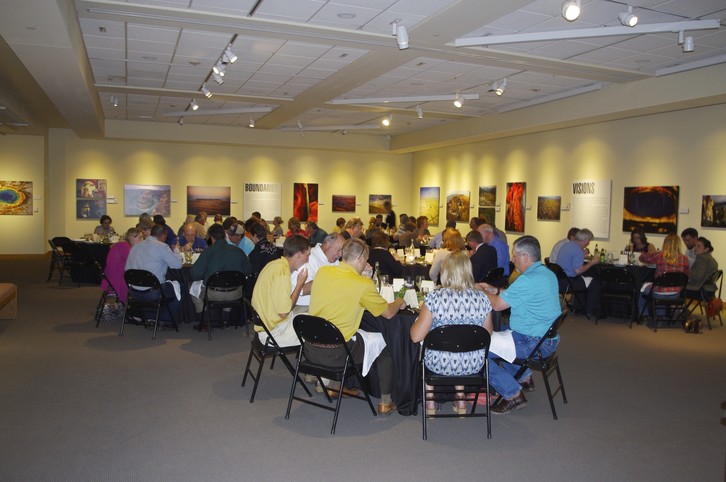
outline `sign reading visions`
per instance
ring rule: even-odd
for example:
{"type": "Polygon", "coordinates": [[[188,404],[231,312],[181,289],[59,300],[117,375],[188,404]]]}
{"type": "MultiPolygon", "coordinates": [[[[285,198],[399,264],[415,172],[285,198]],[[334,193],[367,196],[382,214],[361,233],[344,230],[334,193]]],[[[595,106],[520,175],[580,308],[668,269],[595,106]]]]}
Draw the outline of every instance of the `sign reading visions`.
{"type": "Polygon", "coordinates": [[[590,229],[594,234],[595,238],[605,239],[609,238],[611,196],[612,180],[587,180],[585,181],[573,181],[571,195],[571,226],[590,229]]]}

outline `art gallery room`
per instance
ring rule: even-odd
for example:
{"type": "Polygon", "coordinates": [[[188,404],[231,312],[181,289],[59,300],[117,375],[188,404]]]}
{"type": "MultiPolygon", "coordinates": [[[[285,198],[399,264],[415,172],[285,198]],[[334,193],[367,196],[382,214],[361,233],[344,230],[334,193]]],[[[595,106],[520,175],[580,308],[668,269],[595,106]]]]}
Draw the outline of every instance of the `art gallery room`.
{"type": "MultiPolygon", "coordinates": [[[[720,309],[721,273],[726,261],[726,5],[722,0],[278,0],[4,0],[0,5],[0,283],[0,480],[443,480],[468,477],[477,480],[726,481],[726,333],[720,309]],[[215,213],[244,222],[257,210],[270,226],[279,215],[284,233],[292,216],[332,234],[338,219],[361,218],[364,232],[385,200],[397,215],[427,216],[429,230],[415,259],[402,258],[404,271],[428,276],[433,253],[428,243],[451,221],[465,237],[480,217],[506,235],[509,254],[516,239],[528,234],[539,241],[542,263],[573,226],[594,233],[584,260],[597,252],[602,265],[589,272],[599,285],[607,266],[637,273],[637,283],[621,311],[603,300],[595,317],[568,291],[555,360],[561,380],[535,370],[524,404],[504,413],[485,410],[489,417],[430,417],[422,401],[418,346],[407,335],[419,312],[407,307],[402,338],[386,342],[390,351],[406,350],[407,364],[394,366],[393,414],[376,416],[374,406],[345,395],[338,415],[297,401],[288,406],[292,385],[329,405],[308,381],[295,379],[282,361],[266,359],[258,381],[242,381],[256,334],[248,326],[207,325],[193,312],[177,326],[145,327],[107,318],[97,323],[101,281],[55,265],[52,238],[67,237],[76,245],[100,245],[104,267],[110,239],[92,235],[107,214],[119,236],[138,224],[140,213],[162,214],[173,233],[206,205],[211,227],[215,213]],[[716,293],[697,287],[694,295],[658,324],[650,314],[648,291],[661,265],[631,252],[633,230],[646,236],[658,257],[673,237],[682,256],[686,228],[696,229],[696,251],[713,258],[716,293]]],[[[453,415],[450,397],[432,411],[453,415]]]]}

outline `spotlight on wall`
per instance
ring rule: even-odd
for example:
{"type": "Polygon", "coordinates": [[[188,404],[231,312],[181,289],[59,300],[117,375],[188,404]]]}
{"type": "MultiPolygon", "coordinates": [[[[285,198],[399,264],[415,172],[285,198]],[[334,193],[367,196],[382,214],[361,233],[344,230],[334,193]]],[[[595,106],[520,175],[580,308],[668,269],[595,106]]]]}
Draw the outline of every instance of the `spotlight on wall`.
{"type": "Polygon", "coordinates": [[[214,72],[212,74],[213,79],[220,85],[224,83],[224,79],[218,74],[214,72]]]}
{"type": "Polygon", "coordinates": [[[506,89],[507,82],[506,78],[498,80],[494,83],[490,91],[494,92],[497,96],[499,96],[503,95],[506,89]]]}
{"type": "Polygon", "coordinates": [[[233,63],[237,60],[238,56],[233,53],[231,49],[231,45],[229,45],[225,50],[223,56],[223,60],[224,62],[233,63]]]}
{"type": "Polygon", "coordinates": [[[407,30],[405,26],[399,24],[400,19],[396,19],[392,24],[392,34],[396,39],[399,50],[409,49],[409,36],[407,30]]]}
{"type": "Polygon", "coordinates": [[[686,53],[693,52],[695,47],[694,40],[692,36],[684,37],[684,31],[679,31],[678,42],[679,45],[682,45],[682,51],[686,53]]]}
{"type": "Polygon", "coordinates": [[[416,106],[416,110],[418,119],[422,119],[423,117],[423,111],[421,106],[420,104],[416,106]]]}
{"type": "Polygon", "coordinates": [[[113,107],[117,107],[118,105],[118,99],[114,96],[116,95],[111,95],[111,105],[112,103],[113,107]]]}
{"type": "Polygon", "coordinates": [[[254,118],[250,117],[248,127],[253,128],[255,127],[255,122],[254,118]]]}
{"type": "Polygon", "coordinates": [[[567,21],[572,22],[576,20],[579,16],[581,12],[581,5],[580,0],[566,0],[562,5],[562,15],[567,21]]]}
{"type": "Polygon", "coordinates": [[[210,90],[206,85],[207,84],[203,84],[201,88],[201,92],[208,98],[210,98],[214,95],[213,94],[210,90]]]}
{"type": "Polygon", "coordinates": [[[193,99],[190,103],[190,108],[194,111],[198,110],[199,107],[195,100],[193,99]]]}
{"type": "Polygon", "coordinates": [[[628,6],[626,12],[620,12],[619,17],[620,21],[623,26],[632,27],[636,26],[638,22],[638,17],[633,14],[633,6],[628,6]]]}
{"type": "Polygon", "coordinates": [[[453,103],[455,107],[459,109],[463,107],[463,98],[457,93],[455,96],[454,102],[453,103]]]}
{"type": "Polygon", "coordinates": [[[392,115],[390,114],[386,116],[381,120],[381,124],[386,127],[390,126],[392,119],[392,115]]]}

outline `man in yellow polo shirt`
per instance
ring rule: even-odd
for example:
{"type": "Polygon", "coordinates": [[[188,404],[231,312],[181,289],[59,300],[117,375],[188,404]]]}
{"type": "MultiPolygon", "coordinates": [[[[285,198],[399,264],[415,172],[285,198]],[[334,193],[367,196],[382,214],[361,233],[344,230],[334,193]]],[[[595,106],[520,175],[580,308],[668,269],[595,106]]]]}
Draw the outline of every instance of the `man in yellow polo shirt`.
{"type": "MultiPolygon", "coordinates": [[[[283,257],[268,263],[260,273],[255,284],[251,302],[253,306],[280,347],[300,345],[292,325],[293,309],[307,279],[307,270],[303,268],[298,274],[295,287],[292,287],[291,272],[303,266],[308,260],[310,253],[310,243],[305,237],[294,235],[286,239],[283,246],[283,257]]],[[[267,340],[267,336],[262,327],[255,327],[259,340],[264,344],[267,340]]]]}
{"type": "MultiPolygon", "coordinates": [[[[324,318],[336,326],[341,332],[347,343],[356,364],[362,364],[366,347],[362,335],[352,339],[359,327],[364,310],[368,310],[372,314],[390,319],[401,309],[405,308],[405,303],[402,298],[389,303],[378,294],[372,280],[360,275],[366,267],[369,249],[361,239],[350,239],[343,244],[342,261],[338,266],[328,266],[320,268],[312,284],[311,298],[309,314],[324,318]]],[[[379,415],[387,415],[395,411],[396,407],[390,397],[393,381],[393,369],[390,354],[386,346],[376,359],[381,391],[381,401],[378,406],[379,415]]],[[[330,366],[343,366],[346,354],[343,348],[315,346],[306,344],[306,355],[312,362],[330,366]]]]}

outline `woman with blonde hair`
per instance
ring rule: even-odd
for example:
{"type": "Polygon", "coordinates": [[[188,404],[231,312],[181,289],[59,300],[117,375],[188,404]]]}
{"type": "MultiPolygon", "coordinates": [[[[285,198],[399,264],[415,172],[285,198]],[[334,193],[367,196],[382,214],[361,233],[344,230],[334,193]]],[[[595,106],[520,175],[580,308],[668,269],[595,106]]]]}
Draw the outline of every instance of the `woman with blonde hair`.
{"type": "MultiPolygon", "coordinates": [[[[656,268],[655,277],[667,272],[677,272],[688,273],[689,267],[687,257],[682,253],[681,244],[681,239],[676,233],[671,233],[666,236],[663,243],[663,247],[661,251],[649,252],[642,253],[639,258],[639,261],[644,264],[654,264],[656,268]]],[[[655,296],[670,296],[679,291],[678,287],[664,287],[657,290],[655,296]]],[[[646,296],[651,292],[651,286],[643,288],[643,294],[639,302],[639,313],[642,313],[644,307],[646,302],[646,296]]]]}
{"type": "MultiPolygon", "coordinates": [[[[460,250],[446,256],[442,263],[441,280],[442,288],[431,292],[425,298],[418,317],[410,329],[410,335],[413,342],[421,342],[433,328],[449,325],[482,325],[491,335],[492,329],[491,304],[487,296],[481,291],[476,289],[469,257],[460,250]]],[[[481,370],[485,362],[485,350],[470,352],[458,353],[427,350],[424,361],[427,368],[436,373],[448,376],[458,376],[474,374],[481,370]]],[[[462,391],[453,404],[453,410],[458,414],[466,413],[467,409],[466,403],[463,399],[463,385],[455,388],[462,391]]],[[[435,413],[436,408],[434,400],[426,400],[426,411],[430,414],[435,413]]]]}
{"type": "Polygon", "coordinates": [[[460,232],[460,231],[454,228],[447,228],[442,235],[442,249],[436,252],[429,273],[429,278],[435,282],[439,279],[441,267],[444,260],[453,253],[464,251],[465,241],[460,232]]]}

